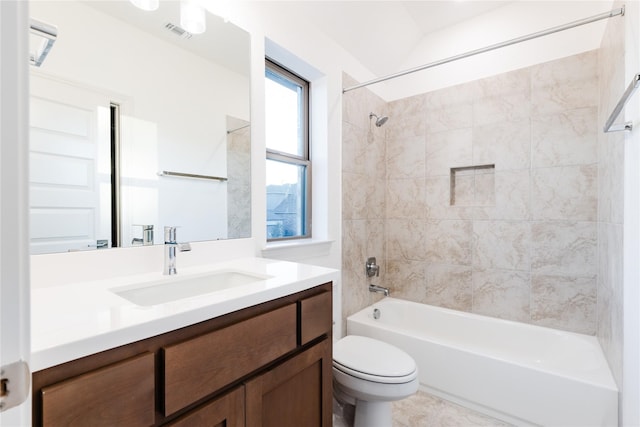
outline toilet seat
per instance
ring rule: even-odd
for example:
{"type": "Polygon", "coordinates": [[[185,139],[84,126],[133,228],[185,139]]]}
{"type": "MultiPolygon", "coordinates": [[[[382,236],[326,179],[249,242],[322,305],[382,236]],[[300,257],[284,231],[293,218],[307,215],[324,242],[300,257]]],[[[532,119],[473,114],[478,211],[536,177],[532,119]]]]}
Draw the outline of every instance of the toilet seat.
{"type": "Polygon", "coordinates": [[[338,370],[348,375],[368,381],[386,384],[398,384],[411,382],[417,378],[417,372],[415,361],[403,351],[389,344],[363,336],[350,335],[343,338],[334,344],[333,357],[333,367],[338,370]]]}

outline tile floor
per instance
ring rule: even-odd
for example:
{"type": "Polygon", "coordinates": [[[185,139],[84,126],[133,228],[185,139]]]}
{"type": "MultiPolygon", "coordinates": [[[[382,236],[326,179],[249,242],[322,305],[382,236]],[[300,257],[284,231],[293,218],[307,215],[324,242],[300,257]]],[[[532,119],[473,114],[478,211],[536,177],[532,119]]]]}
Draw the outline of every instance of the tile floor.
{"type": "MultiPolygon", "coordinates": [[[[507,427],[512,425],[439,398],[419,390],[415,395],[403,400],[393,403],[393,427],[473,427],[477,426],[490,427],[507,427]]],[[[333,427],[349,427],[350,413],[344,414],[341,407],[334,400],[334,418],[333,427]]]]}

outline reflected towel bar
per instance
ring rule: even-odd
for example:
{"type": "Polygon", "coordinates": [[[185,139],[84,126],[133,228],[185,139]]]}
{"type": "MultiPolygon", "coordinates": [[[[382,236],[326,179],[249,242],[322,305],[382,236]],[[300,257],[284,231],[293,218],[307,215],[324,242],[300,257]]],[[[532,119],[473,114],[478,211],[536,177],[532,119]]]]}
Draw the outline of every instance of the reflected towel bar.
{"type": "Polygon", "coordinates": [[[605,124],[603,130],[605,133],[621,131],[628,131],[632,130],[633,126],[632,122],[627,122],[623,124],[613,125],[614,122],[629,99],[640,85],[640,74],[636,74],[618,102],[605,124]]]}
{"type": "Polygon", "coordinates": [[[166,171],[165,171],[158,172],[158,176],[169,176],[187,178],[199,179],[214,180],[224,182],[228,180],[227,178],[223,177],[212,176],[195,174],[166,171]]]}

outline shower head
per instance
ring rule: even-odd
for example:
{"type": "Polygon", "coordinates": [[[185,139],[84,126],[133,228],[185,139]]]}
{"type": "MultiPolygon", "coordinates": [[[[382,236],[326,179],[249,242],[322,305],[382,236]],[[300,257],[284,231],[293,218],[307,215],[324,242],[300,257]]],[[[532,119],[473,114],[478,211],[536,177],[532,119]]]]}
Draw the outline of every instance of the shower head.
{"type": "Polygon", "coordinates": [[[375,117],[376,118],[375,125],[378,127],[380,127],[386,123],[389,118],[386,116],[379,116],[373,113],[370,113],[369,116],[370,119],[375,117]]]}

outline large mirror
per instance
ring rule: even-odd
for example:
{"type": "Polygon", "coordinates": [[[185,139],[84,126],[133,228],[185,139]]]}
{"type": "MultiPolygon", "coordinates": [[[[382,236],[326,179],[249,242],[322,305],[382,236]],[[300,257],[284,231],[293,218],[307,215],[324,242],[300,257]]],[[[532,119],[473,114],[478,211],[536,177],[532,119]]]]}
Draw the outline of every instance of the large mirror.
{"type": "Polygon", "coordinates": [[[144,12],[128,1],[30,1],[31,18],[57,28],[57,38],[40,67],[31,66],[30,172],[31,250],[33,254],[164,243],[163,226],[178,226],[178,242],[250,237],[250,41],[248,33],[212,14],[206,12],[206,31],[201,34],[188,34],[180,25],[180,1],[161,0],[158,10],[144,12]]]}

